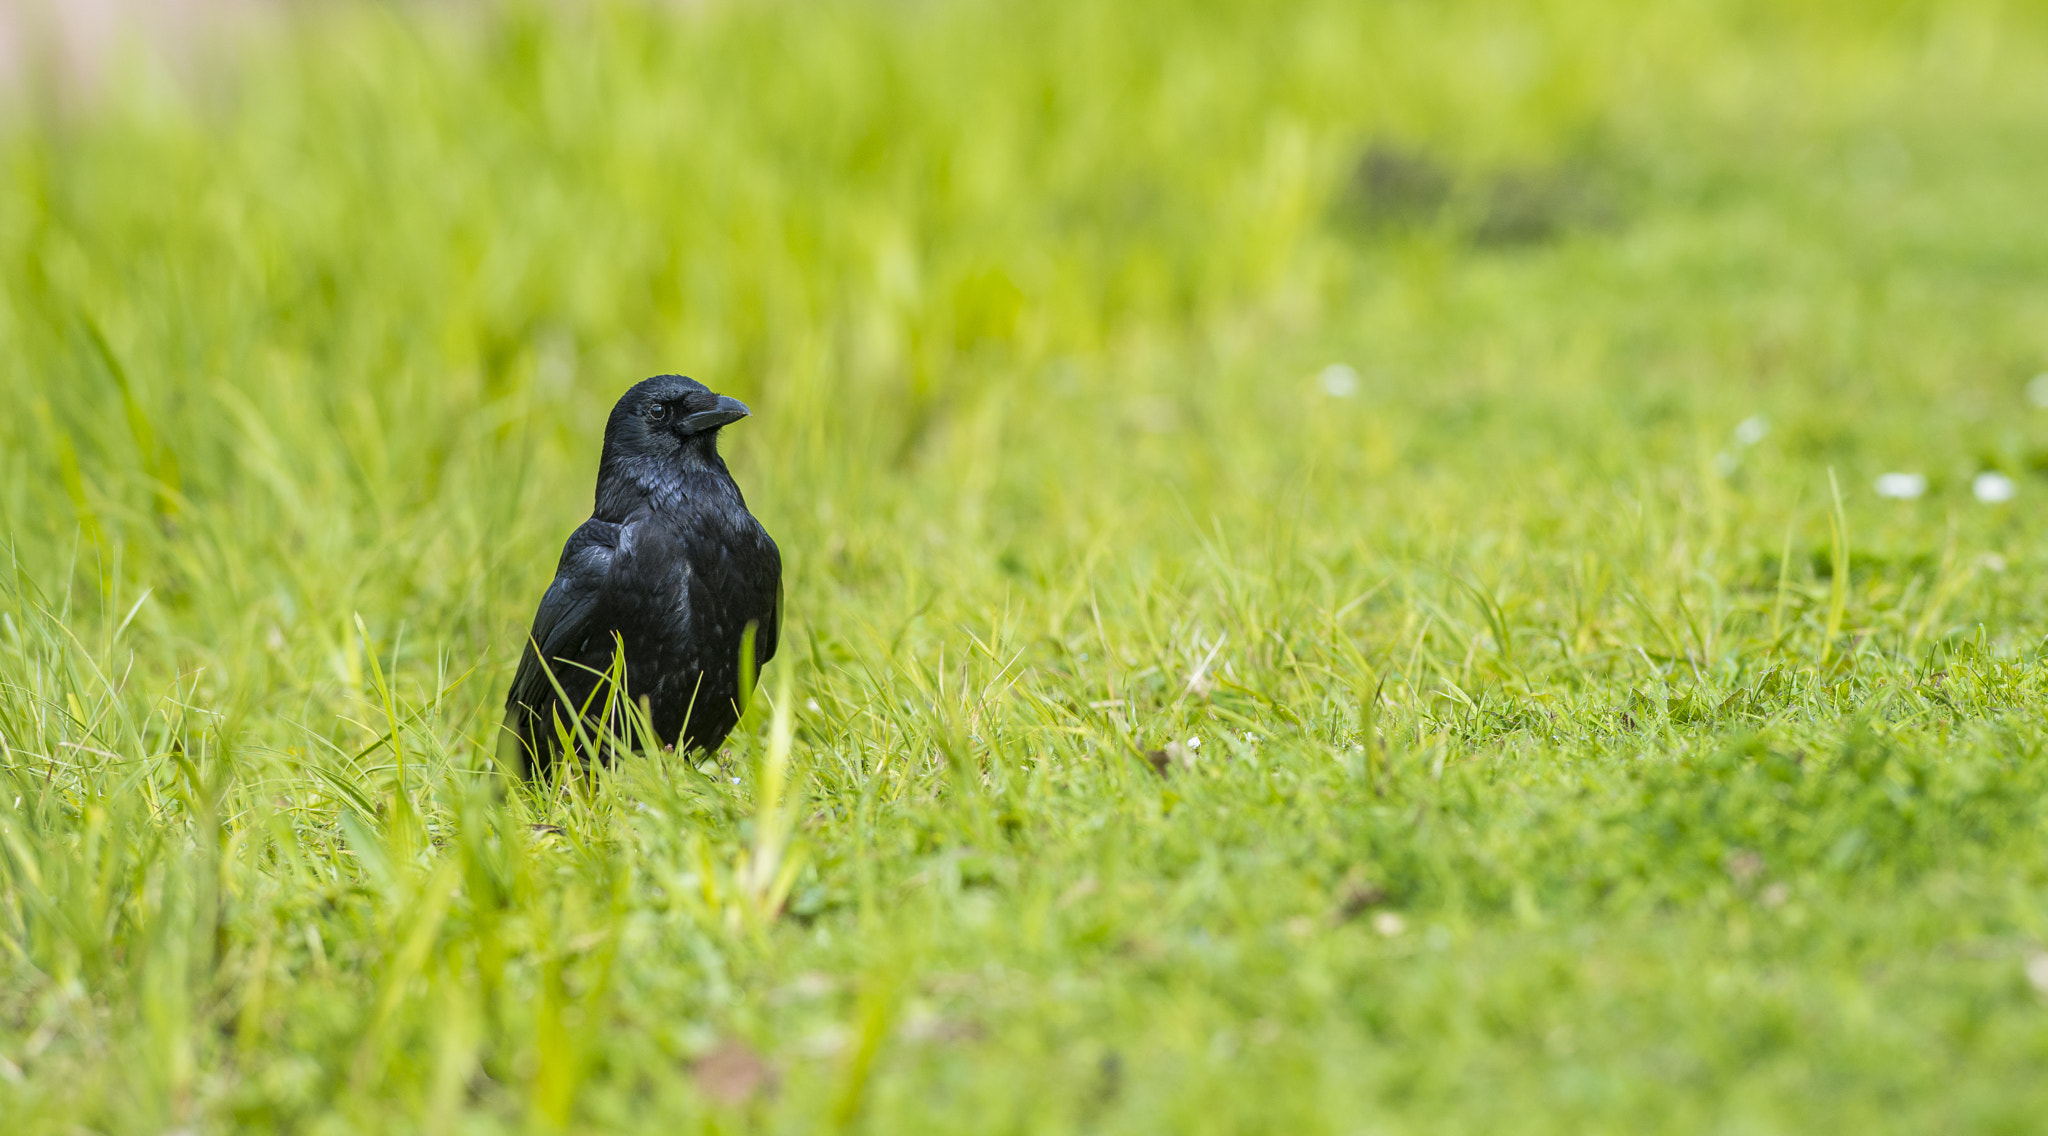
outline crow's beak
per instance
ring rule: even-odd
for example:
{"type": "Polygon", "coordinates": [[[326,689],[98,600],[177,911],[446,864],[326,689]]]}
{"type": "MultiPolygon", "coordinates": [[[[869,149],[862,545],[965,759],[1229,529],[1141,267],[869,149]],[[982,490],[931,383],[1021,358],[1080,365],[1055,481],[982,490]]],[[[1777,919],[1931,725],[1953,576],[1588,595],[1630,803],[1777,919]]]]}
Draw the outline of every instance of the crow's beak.
{"type": "Polygon", "coordinates": [[[677,433],[688,436],[716,429],[750,416],[750,410],[744,403],[728,396],[720,396],[715,408],[685,416],[677,425],[677,433]]]}

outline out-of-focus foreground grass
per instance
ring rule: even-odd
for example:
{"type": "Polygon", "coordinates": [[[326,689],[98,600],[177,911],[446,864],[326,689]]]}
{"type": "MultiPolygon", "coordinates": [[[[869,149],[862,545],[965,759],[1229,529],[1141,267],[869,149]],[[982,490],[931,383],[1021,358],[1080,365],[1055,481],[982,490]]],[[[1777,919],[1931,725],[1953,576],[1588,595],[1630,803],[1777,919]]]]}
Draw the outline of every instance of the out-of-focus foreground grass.
{"type": "Polygon", "coordinates": [[[2026,1130],[2048,1113],[2047,415],[2025,393],[2048,362],[2048,14],[2022,3],[770,3],[306,8],[184,81],[134,61],[94,100],[15,99],[0,140],[0,862],[0,1114],[8,1131],[1623,1131],[2026,1130]],[[758,716],[716,764],[650,757],[556,795],[507,784],[488,764],[502,688],[563,536],[586,514],[603,414],[628,382],[672,369],[754,403],[727,456],[787,557],[790,622],[758,716]],[[1873,477],[1924,473],[1924,496],[1880,500],[1873,477]]]}

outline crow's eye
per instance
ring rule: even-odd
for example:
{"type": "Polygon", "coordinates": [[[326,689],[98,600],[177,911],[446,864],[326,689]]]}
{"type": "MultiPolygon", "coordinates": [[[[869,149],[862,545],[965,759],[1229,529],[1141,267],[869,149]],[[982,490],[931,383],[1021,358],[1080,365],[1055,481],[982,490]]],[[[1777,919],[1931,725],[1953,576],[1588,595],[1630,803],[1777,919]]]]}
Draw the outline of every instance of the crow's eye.
{"type": "Polygon", "coordinates": [[[649,417],[651,421],[658,423],[666,421],[670,414],[670,408],[667,404],[657,403],[649,410],[649,417]]]}

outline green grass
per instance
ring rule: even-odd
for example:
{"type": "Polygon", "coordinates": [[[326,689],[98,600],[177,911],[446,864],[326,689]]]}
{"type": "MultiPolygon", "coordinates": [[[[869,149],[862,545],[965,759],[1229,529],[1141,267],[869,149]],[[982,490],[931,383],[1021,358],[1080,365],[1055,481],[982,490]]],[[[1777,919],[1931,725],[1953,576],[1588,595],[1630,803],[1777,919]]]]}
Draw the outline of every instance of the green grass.
{"type": "Polygon", "coordinates": [[[2024,393],[2048,362],[2048,13],[2028,3],[903,3],[677,5],[311,6],[179,78],[135,58],[97,98],[17,97],[0,137],[0,825],[0,1110],[9,1132],[2028,1132],[2048,1107],[2048,417],[2024,393]],[[715,764],[652,756],[555,794],[506,783],[489,759],[504,684],[563,537],[585,515],[604,413],[632,380],[683,370],[755,405],[727,457],[787,557],[789,622],[759,710],[715,764]],[[1870,487],[1888,469],[1928,474],[1925,498],[1883,501],[1870,487]],[[2018,482],[2009,505],[1972,499],[1980,471],[2018,482]],[[1335,362],[1357,375],[1345,398],[1318,379],[1335,362]]]}

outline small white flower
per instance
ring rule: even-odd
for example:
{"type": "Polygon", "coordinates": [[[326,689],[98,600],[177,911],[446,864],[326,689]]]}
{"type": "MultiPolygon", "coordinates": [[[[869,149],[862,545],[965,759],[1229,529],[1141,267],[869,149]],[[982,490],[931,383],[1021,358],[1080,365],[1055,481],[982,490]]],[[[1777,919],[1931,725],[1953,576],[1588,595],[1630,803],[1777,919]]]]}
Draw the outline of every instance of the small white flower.
{"type": "Polygon", "coordinates": [[[1771,428],[1769,420],[1765,416],[1758,414],[1745,419],[1735,427],[1734,434],[1735,442],[1746,447],[1755,445],[1767,436],[1771,428]]]}
{"type": "Polygon", "coordinates": [[[1202,741],[1199,737],[1189,737],[1184,744],[1186,749],[1195,750],[1200,748],[1202,741]]]}
{"type": "Polygon", "coordinates": [[[2017,491],[2017,484],[2010,478],[1997,472],[1987,472],[1978,475],[1973,482],[1972,491],[1978,501],[1988,504],[1997,504],[2007,502],[2013,499],[2017,491]]]}
{"type": "Polygon", "coordinates": [[[1384,937],[1392,938],[1403,934],[1408,927],[1405,918],[1396,912],[1382,911],[1374,914],[1371,921],[1374,930],[1384,937]]]}
{"type": "Polygon", "coordinates": [[[2030,401],[2036,406],[2048,410],[2048,371],[2034,377],[2027,385],[2027,394],[2030,401]]]}
{"type": "Polygon", "coordinates": [[[2048,996],[2048,952],[2035,952],[2025,960],[2024,971],[2030,985],[2041,995],[2048,996]]]}
{"type": "Polygon", "coordinates": [[[1352,366],[1342,363],[1333,363],[1322,370],[1318,376],[1318,382],[1325,393],[1333,397],[1348,398],[1356,395],[1359,385],[1359,374],[1352,366]]]}
{"type": "Polygon", "coordinates": [[[1882,497],[1899,500],[1914,500],[1923,496],[1927,488],[1927,479],[1923,474],[1908,472],[1889,472],[1878,476],[1875,485],[1877,494],[1882,497]]]}

